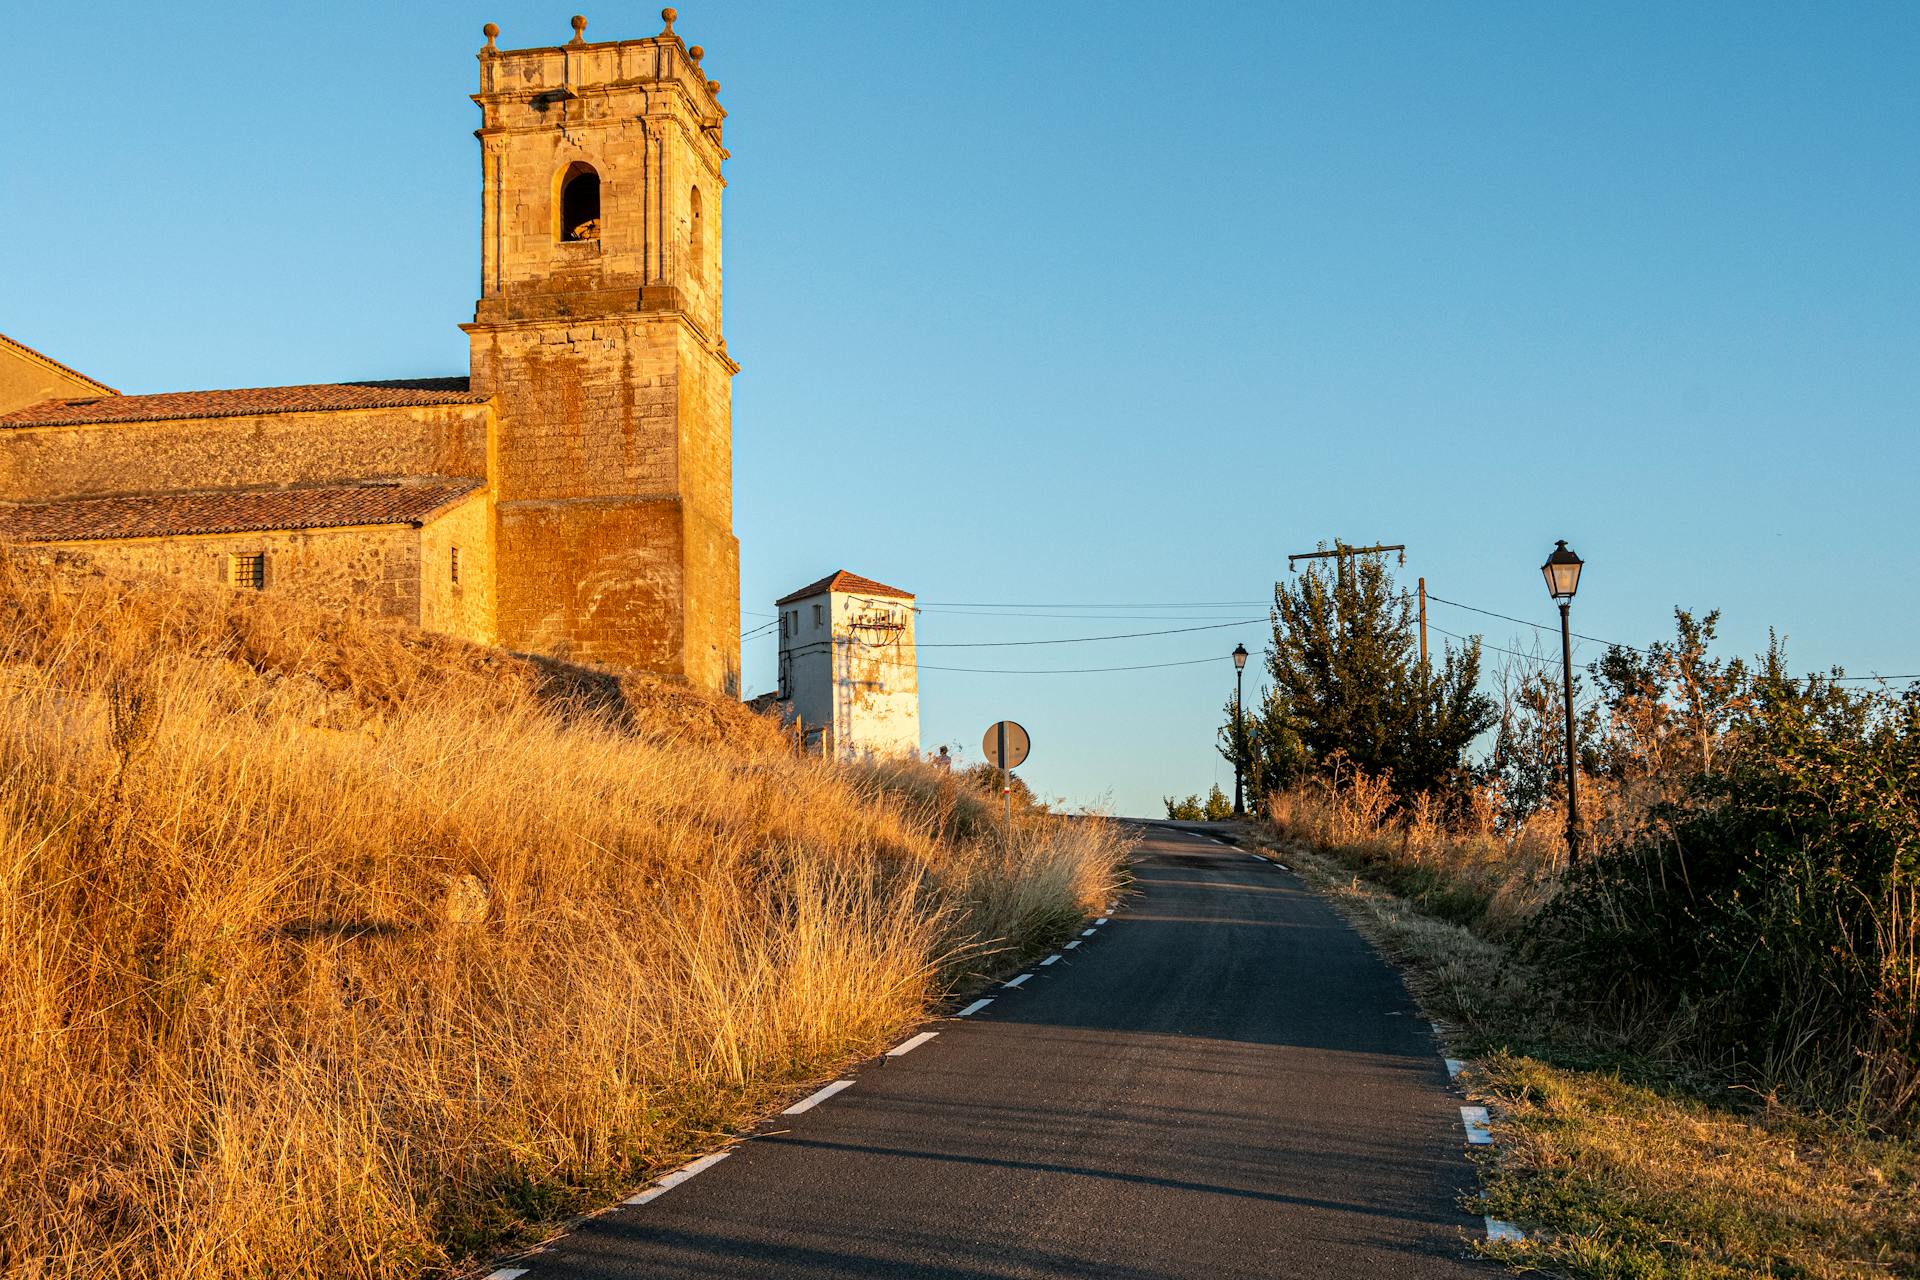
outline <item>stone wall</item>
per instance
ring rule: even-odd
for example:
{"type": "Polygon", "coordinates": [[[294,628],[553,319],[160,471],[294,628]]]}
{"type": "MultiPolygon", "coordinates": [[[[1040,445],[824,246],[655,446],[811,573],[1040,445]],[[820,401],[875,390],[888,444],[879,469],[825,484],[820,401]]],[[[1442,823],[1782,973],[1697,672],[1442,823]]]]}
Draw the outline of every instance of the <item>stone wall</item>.
{"type": "Polygon", "coordinates": [[[50,399],[64,399],[113,394],[98,384],[0,336],[0,414],[50,399]]]}
{"type": "Polygon", "coordinates": [[[478,477],[486,474],[488,405],[363,409],[224,418],[12,428],[0,432],[0,501],[433,475],[478,477]]]}
{"type": "Polygon", "coordinates": [[[546,653],[571,660],[646,670],[665,675],[684,675],[683,545],[680,507],[676,501],[639,502],[617,500],[503,504],[498,505],[497,613],[498,642],[512,649],[546,653]]]}
{"type": "Polygon", "coordinates": [[[103,569],[128,575],[172,577],[199,585],[228,582],[229,556],[265,553],[266,590],[297,593],[304,602],[363,616],[390,617],[414,624],[420,623],[420,532],[407,525],[338,529],[43,544],[82,552],[103,569]]]}
{"type": "Polygon", "coordinates": [[[420,572],[419,626],[483,643],[495,643],[495,576],[491,503],[483,491],[467,498],[426,523],[418,532],[420,572]],[[453,552],[458,551],[458,577],[453,574],[453,552]]]}
{"type": "Polygon", "coordinates": [[[670,497],[676,493],[676,326],[630,313],[574,323],[526,323],[472,330],[472,376],[475,389],[493,394],[500,409],[493,484],[500,502],[605,496],[670,497]]]}

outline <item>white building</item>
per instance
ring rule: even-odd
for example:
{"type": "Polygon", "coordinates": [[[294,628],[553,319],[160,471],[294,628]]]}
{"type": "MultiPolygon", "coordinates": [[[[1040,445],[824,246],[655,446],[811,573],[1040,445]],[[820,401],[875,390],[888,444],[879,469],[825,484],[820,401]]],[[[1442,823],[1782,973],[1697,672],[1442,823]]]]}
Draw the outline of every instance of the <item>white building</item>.
{"type": "Polygon", "coordinates": [[[779,599],[779,708],[788,723],[797,723],[806,743],[839,759],[912,754],[919,750],[919,719],[913,595],[843,570],[779,599]]]}

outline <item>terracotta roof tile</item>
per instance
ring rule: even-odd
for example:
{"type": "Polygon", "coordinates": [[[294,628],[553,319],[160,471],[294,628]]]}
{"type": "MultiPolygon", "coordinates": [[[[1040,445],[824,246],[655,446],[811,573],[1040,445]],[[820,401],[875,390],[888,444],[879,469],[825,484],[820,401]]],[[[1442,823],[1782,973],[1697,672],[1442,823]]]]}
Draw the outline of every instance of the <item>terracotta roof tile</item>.
{"type": "Polygon", "coordinates": [[[0,428],[148,421],[485,402],[490,397],[471,391],[467,377],[394,380],[57,399],[44,401],[0,416],[0,428]]]}
{"type": "Polygon", "coordinates": [[[913,594],[846,571],[842,570],[787,595],[774,602],[777,606],[828,592],[913,599],[913,594]]]}
{"type": "Polygon", "coordinates": [[[0,503],[0,541],[37,542],[82,541],[389,524],[418,524],[455,500],[480,489],[484,482],[476,477],[424,482],[316,486],[290,489],[205,491],[163,495],[74,499],[35,503],[0,503]]]}

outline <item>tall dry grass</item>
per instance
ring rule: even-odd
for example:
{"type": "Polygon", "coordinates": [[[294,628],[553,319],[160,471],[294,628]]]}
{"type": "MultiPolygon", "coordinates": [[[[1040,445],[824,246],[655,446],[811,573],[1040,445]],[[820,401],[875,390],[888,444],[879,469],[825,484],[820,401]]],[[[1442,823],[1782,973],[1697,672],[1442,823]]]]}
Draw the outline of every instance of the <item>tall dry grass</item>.
{"type": "Polygon", "coordinates": [[[732,1130],[773,1098],[910,1025],[992,949],[1035,946],[1108,897],[1125,851],[1112,827],[1027,812],[1003,842],[988,798],[912,765],[843,769],[790,755],[776,726],[671,685],[625,681],[315,612],[283,599],[155,587],[8,556],[0,559],[0,1271],[10,1276],[393,1277],[439,1274],[521,1230],[579,1209],[732,1130]]]}
{"type": "Polygon", "coordinates": [[[1547,807],[1517,824],[1500,821],[1497,795],[1483,789],[1468,792],[1450,812],[1433,795],[1421,793],[1402,803],[1391,788],[1391,779],[1340,763],[1331,776],[1316,776],[1264,798],[1260,812],[1279,834],[1333,852],[1429,912],[1496,937],[1509,934],[1532,918],[1557,890],[1565,868],[1564,810],[1547,807]]]}

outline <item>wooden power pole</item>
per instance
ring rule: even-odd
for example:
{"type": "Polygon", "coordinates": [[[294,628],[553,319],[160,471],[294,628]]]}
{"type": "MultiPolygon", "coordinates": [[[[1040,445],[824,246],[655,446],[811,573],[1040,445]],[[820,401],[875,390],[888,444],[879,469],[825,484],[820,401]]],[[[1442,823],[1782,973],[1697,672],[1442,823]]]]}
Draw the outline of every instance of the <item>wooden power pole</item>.
{"type": "Polygon", "coordinates": [[[1428,664],[1428,642],[1426,590],[1424,576],[1418,578],[1418,610],[1420,659],[1423,675],[1426,671],[1428,664]]]}

